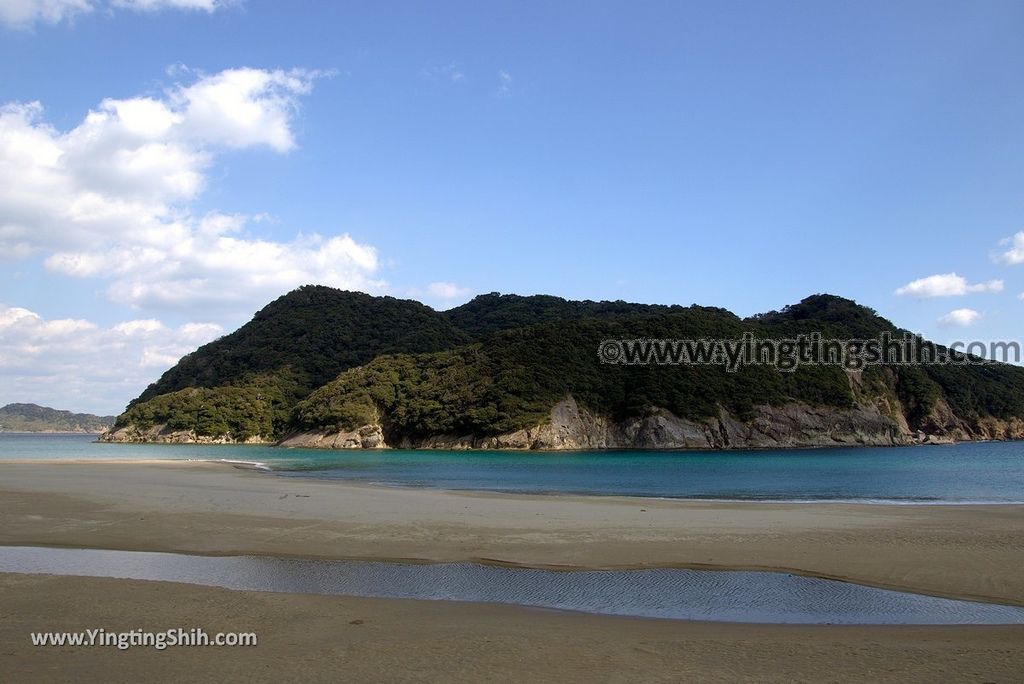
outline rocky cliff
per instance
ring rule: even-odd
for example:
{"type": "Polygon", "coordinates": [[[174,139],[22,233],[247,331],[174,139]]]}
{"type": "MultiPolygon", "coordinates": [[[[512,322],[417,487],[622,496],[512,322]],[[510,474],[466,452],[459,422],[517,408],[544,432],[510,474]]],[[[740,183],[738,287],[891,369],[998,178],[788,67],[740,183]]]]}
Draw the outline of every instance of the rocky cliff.
{"type": "Polygon", "coordinates": [[[148,427],[144,429],[134,425],[108,430],[99,435],[98,441],[112,443],[154,443],[177,444],[274,444],[276,440],[268,439],[258,435],[237,438],[227,434],[211,435],[197,434],[195,430],[170,429],[165,423],[148,427]]]}
{"type": "Polygon", "coordinates": [[[329,433],[303,432],[289,435],[278,444],[284,447],[350,449],[402,448],[459,450],[472,449],[567,450],[614,449],[754,449],[847,446],[890,446],[982,440],[1024,439],[1024,420],[986,419],[972,423],[955,418],[947,407],[937,408],[934,415],[934,429],[928,432],[911,430],[905,416],[891,413],[879,405],[862,405],[849,409],[812,407],[805,404],[791,403],[780,406],[757,405],[753,420],[741,420],[722,408],[720,417],[695,420],[681,418],[664,409],[657,409],[647,416],[615,421],[582,409],[570,395],[552,408],[549,419],[533,427],[495,436],[451,435],[442,434],[412,439],[405,436],[389,442],[382,422],[371,423],[354,430],[329,433]]]}

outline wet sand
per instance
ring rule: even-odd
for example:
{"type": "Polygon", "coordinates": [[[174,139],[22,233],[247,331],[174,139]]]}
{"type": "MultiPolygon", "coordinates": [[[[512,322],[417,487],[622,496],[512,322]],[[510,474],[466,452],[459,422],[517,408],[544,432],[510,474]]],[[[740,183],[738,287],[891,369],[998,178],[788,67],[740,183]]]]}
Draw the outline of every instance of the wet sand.
{"type": "MultiPolygon", "coordinates": [[[[607,497],[510,495],[384,488],[281,477],[220,464],[187,462],[0,462],[0,544],[62,546],[217,554],[267,554],[301,557],[488,561],[545,567],[620,567],[665,566],[780,569],[938,595],[1024,605],[1024,506],[904,506],[821,504],[710,503],[607,497]]],[[[1024,669],[1024,627],[812,627],[692,623],[567,614],[506,606],[256,593],[131,580],[4,575],[0,579],[0,655],[16,681],[43,681],[59,673],[90,680],[243,678],[256,681],[292,677],[358,681],[479,681],[483,680],[662,681],[689,679],[712,681],[934,681],[938,679],[1014,681],[1024,669]],[[210,631],[256,631],[262,638],[257,648],[171,650],[31,647],[28,631],[100,627],[110,630],[147,626],[157,629],[198,626],[210,631]]]]}
{"type": "Polygon", "coordinates": [[[291,681],[412,682],[550,681],[565,682],[794,682],[869,681],[873,682],[1018,681],[1024,668],[1024,627],[812,627],[747,625],[630,619],[549,612],[509,606],[241,592],[185,585],[105,579],[0,575],[0,650],[5,682],[89,681],[291,681]],[[260,640],[256,647],[171,648],[161,651],[139,646],[123,651],[110,647],[32,647],[30,631],[79,630],[101,626],[110,631],[202,628],[208,632],[255,632],[260,640]]]}

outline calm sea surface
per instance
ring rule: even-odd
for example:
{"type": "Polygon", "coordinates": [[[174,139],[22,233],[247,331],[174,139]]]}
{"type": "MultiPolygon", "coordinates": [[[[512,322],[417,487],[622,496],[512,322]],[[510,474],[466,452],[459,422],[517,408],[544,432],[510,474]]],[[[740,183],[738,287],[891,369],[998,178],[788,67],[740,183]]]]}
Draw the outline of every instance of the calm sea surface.
{"type": "Polygon", "coordinates": [[[614,495],[700,499],[787,501],[849,501],[915,503],[1024,503],[1024,442],[1002,442],[896,448],[852,448],[708,452],[594,452],[325,451],[257,446],[150,445],[97,444],[93,435],[0,435],[0,459],[123,459],[226,460],[256,464],[279,476],[344,480],[381,485],[512,492],[614,495]]]}

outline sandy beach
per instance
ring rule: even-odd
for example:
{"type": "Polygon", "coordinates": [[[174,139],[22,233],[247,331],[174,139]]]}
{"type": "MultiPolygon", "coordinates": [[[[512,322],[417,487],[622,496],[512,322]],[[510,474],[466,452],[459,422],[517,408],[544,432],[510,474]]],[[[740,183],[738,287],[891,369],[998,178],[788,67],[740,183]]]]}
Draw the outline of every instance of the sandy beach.
{"type": "MultiPolygon", "coordinates": [[[[658,566],[775,569],[937,595],[1024,605],[1024,506],[910,506],[688,502],[610,497],[509,495],[375,487],[277,476],[215,462],[11,462],[0,463],[0,545],[43,545],[216,554],[268,554],[294,557],[484,561],[545,567],[625,567],[658,566]]],[[[1,650],[20,680],[41,680],[56,667],[86,675],[114,666],[126,679],[160,661],[159,679],[196,671],[195,666],[267,680],[301,671],[303,677],[395,680],[547,678],[568,681],[664,680],[695,677],[710,680],[934,680],[939,677],[1010,682],[1024,669],[1024,627],[806,627],[693,623],[577,615],[504,606],[254,593],[140,581],[7,575],[0,580],[1,650]],[[262,633],[256,649],[153,651],[149,649],[41,649],[30,646],[28,631],[85,628],[99,623],[109,628],[197,626],[210,630],[226,625],[262,633]]]]}
{"type": "Polygon", "coordinates": [[[746,625],[629,619],[549,612],[509,606],[240,592],[175,584],[104,579],[0,575],[0,657],[6,682],[49,682],[57,680],[122,682],[167,681],[481,682],[486,681],[565,682],[847,682],[1019,681],[1024,662],[1024,627],[811,627],[746,625]],[[209,631],[254,631],[260,636],[257,647],[188,649],[34,648],[29,645],[30,630],[76,630],[99,625],[112,629],[190,627],[198,625],[209,631]]]}

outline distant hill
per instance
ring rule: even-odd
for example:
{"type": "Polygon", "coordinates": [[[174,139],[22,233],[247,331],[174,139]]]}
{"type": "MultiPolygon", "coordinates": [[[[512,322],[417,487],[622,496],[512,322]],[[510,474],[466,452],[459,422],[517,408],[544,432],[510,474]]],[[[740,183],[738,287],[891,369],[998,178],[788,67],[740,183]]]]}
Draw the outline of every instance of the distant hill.
{"type": "Polygon", "coordinates": [[[547,448],[635,447],[785,447],[1013,438],[1024,436],[1024,369],[1001,364],[952,366],[878,364],[854,373],[837,366],[805,365],[790,373],[767,366],[748,366],[731,373],[719,365],[606,365],[597,357],[598,344],[608,339],[739,339],[745,334],[778,340],[815,332],[828,339],[873,339],[883,332],[905,332],[870,309],[840,297],[819,293],[780,310],[743,319],[722,308],[563,300],[554,296],[483,295],[443,313],[415,302],[307,285],[274,301],[240,329],[187,355],[131,404],[105,439],[116,441],[286,441],[288,445],[345,447],[400,446],[547,448]]]}
{"type": "Polygon", "coordinates": [[[66,432],[99,433],[111,427],[115,421],[115,416],[100,416],[60,410],[29,403],[12,403],[0,408],[0,432],[66,432]]]}

